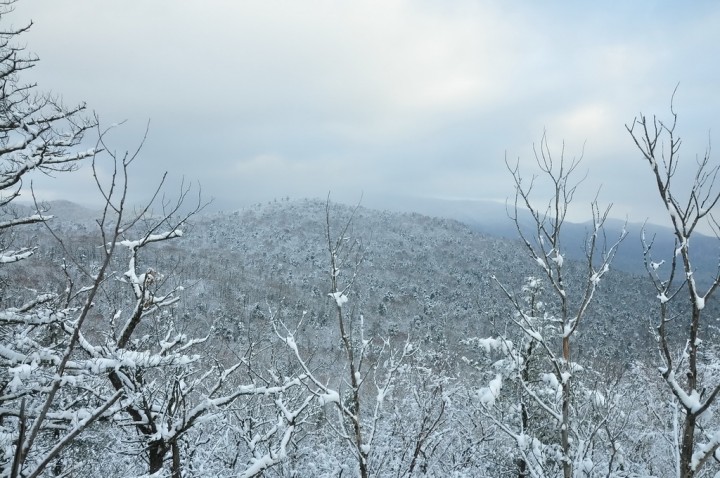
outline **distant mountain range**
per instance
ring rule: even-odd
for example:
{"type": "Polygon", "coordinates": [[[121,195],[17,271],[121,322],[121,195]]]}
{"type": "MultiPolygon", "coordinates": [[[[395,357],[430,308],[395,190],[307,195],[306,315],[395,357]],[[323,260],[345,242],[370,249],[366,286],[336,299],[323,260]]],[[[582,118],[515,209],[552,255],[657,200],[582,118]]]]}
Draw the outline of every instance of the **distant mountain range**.
{"type": "MultiPolygon", "coordinates": [[[[473,230],[491,236],[513,240],[519,238],[515,223],[509,217],[505,204],[491,201],[475,200],[451,200],[422,197],[384,197],[383,198],[370,203],[369,207],[380,210],[385,209],[396,212],[416,213],[432,217],[456,220],[468,226],[473,230]]],[[[612,267],[636,275],[646,275],[641,237],[644,229],[646,242],[653,242],[652,261],[659,262],[663,260],[669,264],[676,248],[674,233],[670,227],[653,224],[629,223],[610,218],[605,225],[605,237],[608,242],[614,242],[625,228],[627,235],[616,254],[612,267]]],[[[695,278],[703,284],[709,285],[717,274],[720,261],[720,239],[694,232],[692,247],[696,267],[695,278]]],[[[567,222],[564,226],[563,240],[566,257],[576,260],[585,260],[585,244],[592,225],[589,221],[585,223],[567,222]]],[[[67,201],[60,200],[47,203],[50,208],[49,214],[70,222],[92,224],[97,217],[98,211],[67,201]]],[[[520,216],[522,226],[528,231],[532,228],[531,216],[526,212],[520,216]]],[[[29,211],[34,207],[25,205],[29,211]]]]}
{"type": "MultiPolygon", "coordinates": [[[[353,307],[365,315],[374,335],[402,338],[403,334],[436,346],[458,343],[463,337],[492,335],[512,310],[493,277],[517,292],[527,276],[543,274],[520,246],[514,224],[507,218],[504,206],[493,203],[427,201],[412,204],[426,213],[381,211],[360,207],[355,214],[349,235],[361,241],[366,255],[354,291],[353,307]]],[[[193,284],[179,307],[186,315],[203,318],[234,341],[238,334],[267,334],[266,323],[257,319],[267,316],[268,306],[280,308],[282,316],[293,322],[301,311],[308,311],[307,325],[324,341],[333,340],[324,331],[332,312],[327,301],[327,240],[325,236],[325,202],[316,200],[285,200],[257,205],[231,213],[202,214],[194,219],[183,239],[146,256],[157,270],[176,270],[178,284],[193,284]]],[[[601,284],[581,337],[581,345],[605,357],[622,357],[626,360],[654,351],[654,342],[649,334],[657,313],[657,296],[643,272],[640,224],[627,225],[629,234],[614,261],[612,271],[601,284]]],[[[98,212],[63,201],[50,203],[54,228],[88,258],[97,253],[97,239],[92,239],[98,212]]],[[[590,225],[567,223],[563,238],[569,263],[566,278],[570,288],[583,285],[584,266],[571,260],[583,258],[583,246],[590,225]]],[[[716,269],[718,240],[698,235],[693,243],[699,280],[707,283],[716,269]]],[[[40,245],[33,267],[47,268],[57,261],[58,250],[52,239],[43,235],[44,226],[30,226],[30,240],[40,245]]],[[[656,226],[646,226],[646,237],[656,233],[655,249],[664,253],[653,260],[669,259],[675,247],[669,229],[656,226]]],[[[335,233],[351,217],[353,207],[335,204],[330,206],[335,233]]],[[[606,226],[607,237],[612,240],[620,234],[623,223],[612,220],[606,226]]],[[[48,279],[59,272],[49,269],[37,275],[48,279]]],[[[709,303],[709,314],[718,308],[714,302],[709,303]]]]}
{"type": "MultiPolygon", "coordinates": [[[[461,403],[482,401],[481,388],[508,364],[486,343],[520,344],[524,335],[509,319],[519,316],[505,290],[527,311],[529,302],[543,312],[532,321],[543,325],[531,337],[545,337],[549,354],[562,351],[562,306],[539,265],[529,258],[501,204],[424,203],[425,212],[395,212],[308,200],[283,199],[228,213],[204,213],[190,219],[177,239],[152,244],[135,256],[127,247],[117,247],[83,332],[96,341],[117,332],[112,317],[139,305],[124,278],[130,256],[139,271],[147,271],[143,284],[158,291],[176,290],[180,299],[142,324],[147,335],[137,341],[168,343],[170,335],[158,335],[158,324],[173,323],[180,342],[189,337],[208,337],[201,345],[209,364],[242,361],[250,365],[240,380],[267,383],[254,367],[280,377],[274,370],[293,370],[298,364],[278,338],[292,334],[292,346],[315,374],[328,383],[340,383],[348,370],[338,325],[337,298],[332,296],[327,224],[333,241],[341,234],[347,253],[340,253],[334,273],[343,292],[344,332],[359,348],[371,344],[365,377],[376,382],[375,359],[384,373],[397,362],[376,350],[413,351],[412,361],[397,368],[397,376],[423,371],[411,383],[414,393],[394,392],[407,396],[407,401],[393,401],[388,414],[403,422],[422,423],[408,417],[408,402],[426,406],[420,394],[437,375],[443,404],[461,403]],[[527,279],[540,279],[541,289],[528,298],[527,279]],[[444,395],[445,387],[464,392],[444,395]],[[505,340],[470,341],[498,337],[505,340]]],[[[660,298],[647,279],[622,270],[639,268],[639,231],[634,225],[612,271],[602,278],[570,344],[570,359],[585,368],[587,388],[575,388],[580,401],[593,396],[594,408],[582,408],[601,420],[607,434],[612,433],[598,396],[612,397],[611,411],[627,399],[627,409],[646,415],[648,407],[660,407],[670,395],[657,400],[651,380],[660,364],[655,332],[659,319],[660,298]]],[[[105,249],[96,224],[98,212],[65,201],[49,203],[54,237],[42,223],[15,228],[9,238],[21,246],[38,246],[32,257],[0,267],[1,299],[5,307],[19,307],[40,292],[65,293],[79,290],[98,267],[105,249]],[[79,279],[69,288],[70,277],[79,279]]],[[[469,417],[471,437],[494,436],[468,448],[482,460],[508,452],[491,429],[475,423],[483,409],[470,407],[468,415],[453,415],[442,426],[463,429],[463,417],[469,417]]],[[[666,323],[671,353],[682,354],[687,347],[687,294],[667,303],[672,320],[666,323]]],[[[567,259],[563,267],[563,282],[571,316],[580,304],[589,274],[583,263],[567,259]]],[[[547,377],[544,359],[531,359],[523,370],[531,370],[545,397],[555,401],[562,390],[547,377]]],[[[704,310],[700,340],[716,345],[720,311],[716,300],[709,300],[704,310]]],[[[566,257],[581,257],[588,224],[566,224],[566,257]]],[[[709,259],[696,261],[699,269],[715,270],[714,239],[698,237],[692,247],[709,259]]],[[[622,411],[620,429],[636,437],[653,429],[622,411]]],[[[657,249],[672,255],[673,245],[667,229],[648,227],[648,233],[658,233],[657,249]]],[[[138,221],[123,239],[137,239],[148,232],[161,233],[152,222],[138,221]]],[[[326,441],[314,418],[305,421],[313,430],[302,439],[326,441]]],[[[619,235],[623,224],[613,220],[607,224],[610,239],[619,235]]],[[[260,405],[253,401],[245,408],[237,408],[240,419],[260,405]]],[[[504,391],[514,404],[517,389],[511,384],[504,391]]],[[[518,418],[518,406],[507,408],[512,419],[518,418]]],[[[529,354],[532,346],[511,348],[529,354]]],[[[312,441],[308,449],[324,451],[312,441]]],[[[651,423],[664,415],[652,414],[651,423]]]]}
{"type": "MultiPolygon", "coordinates": [[[[510,239],[519,238],[516,226],[510,218],[505,204],[491,201],[473,200],[449,200],[433,198],[421,198],[397,197],[383,200],[383,204],[392,204],[392,210],[403,212],[415,212],[433,217],[453,219],[466,224],[474,230],[489,235],[510,239]]],[[[627,223],[617,219],[608,219],[604,228],[607,242],[615,242],[625,228],[628,234],[616,253],[613,267],[632,274],[647,275],[643,257],[642,233],[644,228],[646,242],[653,242],[652,251],[652,260],[656,262],[664,261],[669,264],[676,248],[674,234],[671,228],[655,224],[627,223]]],[[[708,286],[717,274],[720,260],[720,242],[718,238],[697,233],[693,234],[692,251],[696,268],[695,279],[708,286]]],[[[589,221],[585,223],[567,222],[564,226],[563,244],[566,248],[565,256],[577,260],[583,260],[585,256],[584,244],[593,225],[589,221]]],[[[520,214],[521,224],[527,230],[531,230],[533,225],[529,214],[526,209],[524,214],[520,214]]]]}

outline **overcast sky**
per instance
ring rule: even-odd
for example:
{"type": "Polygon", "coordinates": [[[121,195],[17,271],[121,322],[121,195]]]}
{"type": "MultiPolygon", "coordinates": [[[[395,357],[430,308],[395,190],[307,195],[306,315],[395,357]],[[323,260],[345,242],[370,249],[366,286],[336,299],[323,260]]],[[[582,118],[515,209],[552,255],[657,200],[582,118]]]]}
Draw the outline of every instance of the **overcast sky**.
{"type": "MultiPolygon", "coordinates": [[[[660,219],[654,184],[623,125],[640,112],[668,117],[671,92],[679,82],[675,103],[684,140],[683,155],[688,165],[705,150],[720,120],[720,2],[669,2],[642,0],[606,2],[423,0],[342,1],[320,0],[288,1],[21,0],[8,20],[17,26],[31,19],[35,24],[23,41],[42,59],[30,76],[42,89],[61,94],[67,104],[84,101],[107,123],[128,120],[112,137],[118,150],[135,147],[148,120],[151,132],[134,179],[137,188],[145,188],[166,169],[176,183],[183,177],[201,183],[206,195],[215,197],[217,207],[227,210],[279,197],[325,197],[329,191],[336,200],[354,202],[364,193],[364,203],[376,205],[390,194],[424,197],[504,200],[514,192],[504,164],[505,153],[532,174],[532,147],[546,131],[556,151],[563,140],[568,157],[585,152],[583,171],[589,171],[581,201],[589,199],[602,184],[601,201],[615,203],[615,216],[629,215],[631,220],[660,219]]],[[[49,182],[41,179],[35,186],[48,198],[61,197],[88,203],[87,176],[83,173],[49,182]]]]}

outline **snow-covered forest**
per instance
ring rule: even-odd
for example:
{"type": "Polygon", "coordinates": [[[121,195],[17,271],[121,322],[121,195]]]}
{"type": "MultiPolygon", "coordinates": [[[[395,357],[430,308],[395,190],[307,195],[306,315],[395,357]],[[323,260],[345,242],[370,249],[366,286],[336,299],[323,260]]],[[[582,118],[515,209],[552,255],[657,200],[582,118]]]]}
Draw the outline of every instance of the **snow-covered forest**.
{"type": "Polygon", "coordinates": [[[552,150],[544,138],[537,146],[533,171],[508,162],[509,224],[516,225],[517,239],[494,237],[453,220],[340,205],[330,201],[281,199],[228,213],[206,213],[206,199],[186,184],[171,185],[161,176],[149,202],[138,206],[129,186],[142,169],[142,148],[125,152],[109,142],[108,131],[84,105],[69,105],[23,81],[23,72],[38,61],[21,41],[24,29],[3,25],[0,36],[0,477],[350,477],[720,477],[718,306],[714,298],[720,275],[717,257],[709,255],[701,230],[719,231],[712,212],[719,199],[718,164],[707,155],[680,165],[675,113],[629,119],[626,133],[668,213],[667,238],[608,224],[610,210],[599,200],[586,206],[591,219],[579,234],[567,235],[566,214],[582,176],[580,160],[552,150]],[[27,183],[33,174],[48,173],[60,181],[81,166],[92,169],[102,209],[88,209],[66,202],[29,202],[27,183]],[[632,274],[613,264],[630,241],[643,244],[639,255],[645,274],[632,274]],[[691,188],[679,191],[672,180],[678,168],[694,168],[691,188]]]}

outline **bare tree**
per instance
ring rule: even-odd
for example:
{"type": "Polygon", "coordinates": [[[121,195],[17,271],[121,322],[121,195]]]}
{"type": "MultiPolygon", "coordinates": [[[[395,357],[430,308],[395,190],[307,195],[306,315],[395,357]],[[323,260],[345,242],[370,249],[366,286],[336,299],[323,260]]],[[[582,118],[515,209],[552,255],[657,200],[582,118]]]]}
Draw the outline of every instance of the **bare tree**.
{"type": "MultiPolygon", "coordinates": [[[[18,308],[3,305],[0,316],[0,368],[6,372],[0,382],[0,447],[4,450],[0,462],[3,476],[37,476],[80,432],[106,412],[120,398],[117,394],[82,409],[82,413],[60,413],[53,406],[57,396],[62,394],[65,376],[78,366],[71,358],[79,336],[72,332],[68,340],[50,344],[37,330],[54,330],[70,321],[78,331],[87,315],[92,298],[97,290],[98,280],[95,288],[86,290],[87,304],[78,310],[69,310],[60,306],[61,299],[54,293],[37,293],[18,308]],[[49,445],[43,442],[44,432],[52,427],[55,440],[49,445]]],[[[83,136],[96,123],[82,115],[85,105],[67,108],[55,97],[37,92],[35,84],[22,84],[21,73],[34,66],[38,59],[19,46],[20,36],[30,28],[29,24],[23,27],[0,30],[0,233],[4,233],[0,247],[0,264],[5,267],[33,256],[36,248],[29,244],[13,246],[11,234],[16,227],[48,221],[51,217],[41,212],[24,213],[13,207],[13,201],[21,195],[23,181],[35,172],[50,174],[74,170],[82,159],[94,155],[95,149],[77,151],[83,136]]],[[[14,0],[0,2],[0,21],[13,9],[14,0]]],[[[88,394],[80,387],[78,395],[88,394]]],[[[6,289],[9,284],[3,283],[0,288],[6,289]]],[[[100,267],[103,273],[107,262],[100,267]]]]}
{"type": "MultiPolygon", "coordinates": [[[[182,185],[176,200],[169,202],[161,193],[165,176],[146,205],[138,210],[129,209],[127,196],[130,167],[138,156],[142,145],[134,152],[117,155],[105,142],[105,133],[100,133],[99,145],[114,166],[109,182],[104,185],[95,173],[98,188],[106,203],[98,225],[107,263],[113,255],[122,256],[125,250],[127,268],[121,273],[111,273],[106,280],[77,262],[81,280],[69,279],[71,286],[84,280],[91,280],[110,290],[120,284],[129,292],[129,300],[116,304],[95,305],[99,312],[106,315],[108,326],[91,338],[79,329],[77,342],[92,370],[107,378],[101,383],[107,390],[105,395],[122,397],[114,411],[113,420],[123,427],[134,430],[136,438],[118,452],[142,457],[149,475],[168,469],[172,478],[180,478],[190,467],[189,456],[184,456],[181,442],[197,425],[226,419],[234,402],[240,397],[270,397],[281,415],[271,417],[275,422],[288,425],[264,431],[264,442],[276,437],[282,448],[292,436],[299,418],[310,402],[310,397],[291,407],[284,396],[291,389],[301,387],[300,379],[259,383],[240,384],[232,377],[240,368],[252,367],[247,356],[235,363],[224,364],[202,350],[210,338],[210,333],[198,338],[190,337],[180,329],[181,325],[171,310],[181,299],[183,287],[172,283],[162,271],[142,266],[142,254],[155,245],[183,238],[183,226],[204,207],[199,194],[196,202],[187,209],[190,188],[182,185]],[[157,199],[159,213],[153,208],[157,199]]],[[[253,476],[281,461],[285,453],[278,452],[268,457],[256,454],[243,461],[246,469],[239,476],[253,476]]]]}
{"type": "Polygon", "coordinates": [[[531,278],[524,289],[524,297],[517,297],[504,285],[498,282],[516,312],[509,321],[521,335],[515,340],[503,335],[495,339],[476,339],[476,345],[489,352],[496,351],[505,356],[506,365],[479,394],[480,402],[488,417],[516,443],[520,456],[517,464],[519,476],[552,476],[559,472],[566,478],[573,477],[576,470],[587,466],[593,442],[598,438],[602,423],[608,419],[609,409],[601,410],[596,422],[587,421],[587,408],[594,404],[589,392],[578,379],[585,368],[576,363],[572,351],[573,340],[585,319],[599,283],[608,270],[618,245],[624,238],[625,232],[614,242],[607,242],[603,228],[611,207],[600,209],[596,199],[591,202],[592,224],[586,240],[582,276],[579,284],[568,284],[570,275],[562,233],[569,207],[582,180],[576,182],[575,174],[582,158],[567,160],[562,150],[559,159],[552,156],[545,134],[535,152],[535,160],[542,175],[525,182],[518,165],[506,163],[515,183],[515,201],[510,213],[527,254],[540,267],[542,280],[531,278]],[[510,423],[506,419],[512,415],[499,414],[497,404],[505,380],[516,382],[521,406],[517,419],[510,423]],[[542,206],[535,202],[534,189],[540,179],[545,179],[550,188],[550,200],[542,206]],[[540,304],[540,283],[546,283],[552,294],[545,305],[540,304]],[[532,420],[544,423],[553,431],[537,434],[538,424],[532,420]],[[522,216],[529,213],[529,226],[525,225],[522,216]],[[548,433],[554,439],[546,442],[548,433]],[[530,370],[531,366],[541,370],[530,370]]]}
{"type": "Polygon", "coordinates": [[[661,374],[671,393],[677,400],[683,412],[677,455],[677,476],[684,478],[694,477],[711,458],[720,459],[720,429],[700,431],[699,417],[714,408],[720,388],[717,378],[707,370],[709,357],[703,355],[711,350],[701,340],[709,333],[708,323],[703,320],[705,306],[714,295],[720,283],[720,268],[716,269],[710,284],[702,284],[696,277],[696,267],[708,264],[707,258],[697,258],[691,247],[692,238],[702,226],[709,228],[718,236],[720,226],[711,212],[720,200],[720,192],[717,181],[720,165],[710,159],[710,148],[696,160],[692,182],[686,188],[677,174],[679,170],[681,140],[676,131],[677,115],[671,102],[669,123],[654,117],[650,119],[641,114],[625,127],[650,168],[662,203],[668,213],[675,240],[675,247],[667,261],[658,257],[662,252],[655,251],[654,241],[643,236],[645,265],[651,281],[657,292],[659,307],[656,330],[662,363],[661,374]],[[679,338],[671,333],[673,322],[685,330],[679,338]]]}
{"type": "MultiPolygon", "coordinates": [[[[76,151],[75,147],[79,145],[85,132],[94,127],[94,122],[81,114],[85,108],[83,104],[68,108],[55,97],[37,92],[35,84],[22,84],[21,73],[34,66],[38,58],[26,53],[24,47],[18,45],[19,37],[30,28],[32,23],[23,27],[0,30],[0,192],[0,206],[5,206],[19,196],[23,180],[29,172],[40,171],[49,174],[56,172],[73,170],[77,167],[78,161],[93,154],[93,150],[76,151]]],[[[15,225],[41,221],[41,217],[28,217],[2,221],[2,230],[15,225]]],[[[5,0],[0,3],[0,22],[12,9],[15,0],[5,0]]],[[[17,252],[14,257],[20,257],[17,252]]]]}
{"type": "MultiPolygon", "coordinates": [[[[360,241],[349,236],[355,212],[342,226],[336,237],[331,230],[330,204],[328,199],[326,206],[326,236],[329,255],[330,299],[333,303],[340,343],[344,376],[337,378],[336,383],[332,385],[321,379],[318,373],[313,371],[301,353],[295,339],[296,331],[292,331],[278,320],[274,321],[275,332],[294,354],[303,373],[303,381],[322,406],[329,408],[327,424],[347,447],[357,464],[357,475],[366,478],[380,472],[383,462],[375,448],[384,418],[384,405],[396,383],[401,366],[415,353],[409,341],[399,348],[393,348],[388,340],[367,336],[363,315],[354,316],[353,308],[349,306],[358,270],[363,258],[360,241]]],[[[432,422],[422,425],[413,456],[415,460],[410,459],[412,469],[416,466],[420,449],[427,444],[444,412],[432,410],[432,422]]]]}
{"type": "MultiPolygon", "coordinates": [[[[34,172],[49,174],[74,170],[82,159],[92,156],[94,150],[77,151],[76,147],[80,144],[86,131],[94,127],[94,121],[82,115],[85,108],[83,104],[68,108],[53,96],[37,92],[36,85],[22,83],[21,76],[22,72],[33,67],[38,60],[35,56],[28,54],[23,47],[19,46],[20,36],[32,27],[32,23],[20,28],[0,29],[0,233],[7,232],[17,226],[41,222],[50,218],[41,214],[22,214],[10,205],[21,193],[23,181],[34,172]]],[[[6,234],[0,244],[0,263],[5,264],[25,259],[34,253],[33,246],[27,245],[11,248],[6,234]]],[[[5,21],[5,17],[13,10],[14,0],[0,1],[0,21],[5,21]]]]}
{"type": "MultiPolygon", "coordinates": [[[[264,438],[254,441],[252,455],[239,464],[241,476],[253,476],[284,459],[283,451],[310,399],[290,403],[285,397],[290,389],[300,387],[300,380],[237,384],[230,375],[248,364],[246,359],[231,365],[201,361],[197,349],[208,337],[193,339],[180,332],[170,312],[180,298],[182,288],[174,285],[165,272],[142,267],[142,254],[154,245],[181,238],[184,223],[201,209],[200,201],[186,212],[189,188],[182,187],[176,201],[169,201],[161,194],[165,176],[145,207],[133,210],[128,193],[130,170],[142,147],[119,155],[105,144],[106,131],[100,131],[97,118],[83,118],[84,105],[67,109],[56,97],[35,93],[35,85],[21,84],[21,73],[38,62],[16,43],[27,27],[0,30],[0,232],[7,232],[0,240],[0,266],[22,273],[22,261],[31,258],[37,249],[31,245],[12,246],[14,228],[51,220],[44,212],[27,213],[11,204],[21,195],[23,182],[33,171],[48,174],[75,170],[80,160],[90,157],[99,194],[104,204],[97,223],[99,260],[91,265],[75,259],[54,229],[48,229],[61,244],[66,260],[61,266],[67,282],[64,292],[37,293],[18,306],[0,307],[0,471],[0,476],[36,477],[51,466],[54,474],[75,474],[82,464],[63,460],[63,454],[98,421],[131,428],[136,434],[134,453],[148,461],[146,470],[153,474],[169,465],[172,476],[180,477],[188,461],[181,453],[180,441],[199,423],[223,418],[229,406],[240,396],[270,397],[278,414],[272,417],[276,427],[264,431],[264,438]],[[107,290],[116,290],[119,283],[130,291],[130,302],[109,304],[107,290]],[[78,150],[85,132],[98,126],[98,140],[93,148],[78,150]],[[87,327],[89,317],[101,315],[108,328],[94,332],[87,327]],[[101,163],[110,167],[110,180],[104,183],[97,169],[101,163]],[[263,456],[259,444],[275,440],[279,443],[263,456]],[[113,269],[126,254],[125,270],[118,274],[113,269]],[[159,325],[149,335],[151,321],[159,325]]],[[[14,0],[0,1],[0,19],[12,11],[14,0]]],[[[0,285],[3,292],[18,290],[10,279],[0,285]]],[[[130,446],[114,452],[128,452],[130,446]]]]}

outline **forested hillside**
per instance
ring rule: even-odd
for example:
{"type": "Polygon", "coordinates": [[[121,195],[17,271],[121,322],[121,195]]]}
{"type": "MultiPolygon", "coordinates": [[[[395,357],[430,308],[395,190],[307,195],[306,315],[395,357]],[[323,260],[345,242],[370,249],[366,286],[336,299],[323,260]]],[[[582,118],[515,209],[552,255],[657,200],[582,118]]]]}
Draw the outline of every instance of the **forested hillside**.
{"type": "MultiPolygon", "coordinates": [[[[154,187],[133,188],[133,181],[145,177],[141,154],[147,131],[136,149],[126,151],[111,141],[118,125],[106,126],[82,104],[69,106],[22,77],[39,60],[25,51],[21,38],[31,25],[0,28],[0,478],[71,477],[417,477],[683,477],[720,477],[720,355],[716,293],[720,285],[716,244],[698,233],[720,229],[712,213],[720,201],[719,165],[706,153],[691,164],[690,182],[675,181],[680,145],[674,108],[666,121],[641,115],[625,126],[672,227],[638,237],[610,219],[610,209],[592,199],[588,223],[572,224],[565,219],[583,178],[578,172],[580,161],[555,152],[545,136],[534,149],[534,170],[507,162],[508,189],[516,196],[507,212],[518,238],[496,237],[453,220],[346,206],[318,200],[272,201],[229,213],[206,213],[207,199],[185,180],[178,187],[162,174],[154,187]],[[40,173],[61,180],[82,166],[101,206],[90,210],[66,201],[43,203],[27,184],[40,173]],[[644,275],[628,275],[623,249],[633,241],[644,275]]],[[[0,18],[13,10],[14,1],[0,1],[0,18]]]]}
{"type": "MultiPolygon", "coordinates": [[[[376,336],[406,336],[437,349],[467,336],[491,334],[498,327],[504,327],[504,316],[511,313],[511,307],[498,286],[497,280],[517,291],[528,276],[537,276],[540,271],[525,259],[519,242],[477,233],[457,221],[431,218],[417,214],[369,210],[361,208],[354,212],[349,206],[331,205],[331,215],[336,229],[352,218],[350,239],[360,241],[363,257],[353,289],[353,304],[376,336]]],[[[202,272],[196,279],[209,282],[206,306],[224,316],[236,315],[238,302],[244,304],[244,313],[273,306],[289,316],[306,309],[310,323],[322,325],[328,314],[326,297],[329,280],[327,240],[325,236],[325,203],[303,200],[261,205],[231,214],[220,214],[199,220],[187,242],[196,254],[183,258],[184,269],[202,272]]],[[[649,332],[655,300],[645,277],[613,271],[613,277],[602,285],[588,321],[587,344],[591,353],[605,353],[622,363],[629,363],[643,353],[656,351],[649,332]]],[[[580,265],[572,263],[571,274],[580,274],[580,265]]]]}
{"type": "MultiPolygon", "coordinates": [[[[330,211],[335,229],[351,219],[350,239],[358,241],[363,260],[358,268],[352,296],[356,312],[363,315],[374,336],[410,339],[440,351],[468,336],[493,334],[505,325],[505,317],[513,312],[511,305],[504,296],[498,282],[518,291],[528,276],[538,276],[540,271],[525,259],[520,242],[475,232],[457,221],[432,218],[412,213],[397,213],[330,204],[330,211]]],[[[186,298],[176,307],[186,315],[202,314],[203,321],[220,328],[229,340],[240,340],[243,334],[267,334],[267,323],[255,319],[268,316],[268,310],[276,310],[286,321],[299,320],[303,311],[307,312],[306,325],[323,329],[325,338],[333,331],[331,302],[328,298],[329,272],[324,203],[316,200],[280,201],[229,213],[214,213],[193,218],[182,248],[167,246],[154,251],[146,259],[157,270],[175,270],[174,279],[186,285],[186,298]]],[[[613,270],[612,277],[602,283],[588,319],[588,328],[581,339],[581,353],[609,358],[623,366],[649,357],[657,350],[650,333],[656,300],[646,278],[613,270]]],[[[54,224],[84,259],[99,254],[92,238],[92,211],[59,203],[57,208],[78,219],[54,224]]],[[[32,232],[43,245],[31,262],[39,269],[57,261],[63,253],[41,225],[32,232]]],[[[570,273],[578,276],[582,265],[570,261],[570,273]]],[[[576,276],[571,285],[582,283],[576,276]]],[[[47,277],[51,270],[35,277],[47,277]]]]}
{"type": "MultiPolygon", "coordinates": [[[[552,303],[538,265],[526,259],[520,242],[476,233],[461,223],[409,213],[394,213],[307,200],[283,200],[229,213],[199,214],[183,225],[183,236],[143,252],[137,259],[157,277],[163,275],[180,300],[165,308],[144,330],[156,339],[167,324],[187,338],[203,338],[202,353],[192,360],[193,371],[156,370],[154,380],[176,382],[201,373],[217,360],[229,367],[239,358],[247,372],[238,374],[222,387],[228,393],[239,387],[302,376],[302,362],[288,352],[281,338],[291,330],[301,357],[322,381],[340,391],[347,389],[347,363],[337,323],[337,305],[331,294],[327,217],[331,234],[348,226],[343,237],[355,246],[344,277],[353,276],[345,308],[351,333],[370,341],[366,359],[374,383],[391,378],[382,407],[372,415],[378,446],[370,474],[379,476],[406,475],[414,458],[429,475],[502,476],[513,473],[512,455],[498,426],[484,408],[483,390],[501,360],[484,339],[492,337],[514,337],[509,320],[516,313],[500,285],[520,296],[527,295],[529,277],[534,277],[547,302],[552,303]],[[390,355],[412,348],[402,360],[390,355]],[[388,373],[395,359],[400,369],[388,373]]],[[[657,443],[640,438],[662,436],[662,428],[646,431],[664,408],[649,394],[628,398],[641,388],[654,387],[651,367],[657,347],[651,331],[657,302],[645,278],[613,270],[600,284],[572,356],[588,370],[590,393],[612,394],[614,402],[605,412],[632,447],[625,458],[648,470],[662,468],[663,456],[655,456],[657,443]]],[[[234,476],[257,461],[257,444],[248,447],[259,431],[242,427],[251,422],[268,434],[267,452],[280,454],[266,474],[284,476],[330,476],[353,467],[342,457],[348,452],[334,427],[322,398],[327,392],[311,392],[303,420],[282,453],[273,447],[267,407],[258,396],[235,405],[183,439],[183,465],[219,476],[234,476]]],[[[36,243],[39,251],[21,263],[4,269],[8,283],[22,286],[14,296],[18,307],[36,290],[53,290],[62,295],[69,253],[94,269],[103,257],[92,211],[64,202],[49,205],[49,213],[64,217],[16,231],[14,241],[36,243]]],[[[106,344],[112,316],[123,311],[127,258],[122,255],[112,261],[102,300],[88,318],[86,335],[106,344]]],[[[120,430],[98,423],[80,448],[123,449],[114,465],[118,476],[142,471],[141,450],[122,445],[128,427],[119,422],[120,430]]],[[[579,292],[583,271],[581,262],[565,263],[571,291],[579,292]]],[[[362,388],[362,403],[378,403],[374,385],[362,388]]],[[[83,461],[89,473],[94,460],[83,461]]],[[[302,391],[291,399],[302,403],[302,391]]]]}

